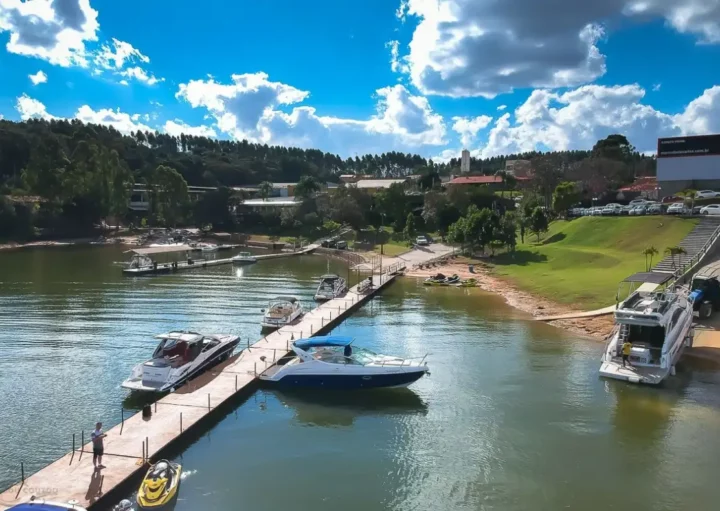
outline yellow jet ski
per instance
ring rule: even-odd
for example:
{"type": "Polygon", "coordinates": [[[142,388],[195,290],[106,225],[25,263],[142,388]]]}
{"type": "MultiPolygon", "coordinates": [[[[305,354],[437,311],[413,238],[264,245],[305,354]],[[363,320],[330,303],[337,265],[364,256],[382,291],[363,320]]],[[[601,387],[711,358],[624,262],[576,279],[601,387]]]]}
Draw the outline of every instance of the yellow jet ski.
{"type": "Polygon", "coordinates": [[[147,509],[151,509],[158,508],[165,505],[171,501],[177,494],[182,469],[181,465],[165,460],[160,460],[149,469],[141,485],[137,495],[137,502],[140,508],[147,509]]]}

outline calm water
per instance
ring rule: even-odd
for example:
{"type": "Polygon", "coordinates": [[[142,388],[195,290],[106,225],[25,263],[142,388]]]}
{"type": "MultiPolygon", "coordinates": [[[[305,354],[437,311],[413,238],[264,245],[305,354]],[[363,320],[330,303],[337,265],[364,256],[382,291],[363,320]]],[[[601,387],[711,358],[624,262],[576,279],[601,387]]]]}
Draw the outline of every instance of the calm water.
{"type": "MultiPolygon", "coordinates": [[[[720,375],[686,363],[671,384],[660,390],[599,380],[596,375],[601,345],[525,319],[493,296],[471,290],[426,288],[409,279],[401,280],[335,330],[379,352],[408,356],[430,355],[432,374],[406,391],[352,394],[256,392],[180,455],[187,472],[175,510],[295,509],[306,510],[560,510],[716,510],[720,505],[720,375]]],[[[20,460],[32,472],[70,449],[73,432],[89,431],[96,419],[112,425],[120,421],[120,408],[136,406],[119,386],[135,363],[147,357],[155,345],[151,335],[173,328],[190,328],[208,332],[233,332],[252,340],[260,338],[260,309],[276,294],[295,294],[309,306],[318,276],[328,271],[344,272],[343,265],[316,256],[263,262],[240,270],[228,266],[152,278],[126,279],[112,262],[124,259],[119,248],[96,247],[43,249],[0,253],[0,488],[18,480],[20,460]]]]}

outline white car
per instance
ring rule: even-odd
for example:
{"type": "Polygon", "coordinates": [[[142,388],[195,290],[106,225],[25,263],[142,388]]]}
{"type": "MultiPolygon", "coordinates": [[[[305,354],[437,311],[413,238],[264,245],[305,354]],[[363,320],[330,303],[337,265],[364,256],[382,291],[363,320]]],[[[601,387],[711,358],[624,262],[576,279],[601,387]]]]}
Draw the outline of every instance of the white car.
{"type": "Polygon", "coordinates": [[[429,245],[429,241],[428,240],[425,236],[418,236],[415,241],[416,245],[420,245],[424,246],[429,245]]]}
{"type": "Polygon", "coordinates": [[[612,203],[607,205],[603,208],[602,213],[604,215],[617,215],[621,214],[623,206],[619,204],[612,203]]]}
{"type": "Polygon", "coordinates": [[[645,199],[641,199],[637,198],[639,199],[634,199],[630,201],[628,205],[632,207],[634,207],[642,205],[646,205],[647,201],[645,199]]]}
{"type": "Polygon", "coordinates": [[[643,203],[643,205],[639,205],[635,206],[629,211],[629,215],[642,215],[646,214],[646,207],[643,203]]]}
{"type": "Polygon", "coordinates": [[[697,199],[715,198],[719,198],[720,196],[720,192],[715,191],[711,190],[700,190],[696,192],[695,197],[697,199]]]}
{"type": "Polygon", "coordinates": [[[720,215],[720,204],[711,204],[713,205],[708,205],[700,209],[700,214],[705,215],[720,215]]]}
{"type": "Polygon", "coordinates": [[[662,212],[662,206],[657,203],[653,203],[648,206],[646,206],[646,213],[649,214],[661,214],[662,212]]]}
{"type": "Polygon", "coordinates": [[[688,214],[688,208],[685,207],[684,203],[679,202],[681,203],[674,203],[669,206],[667,210],[667,214],[688,214]]]}

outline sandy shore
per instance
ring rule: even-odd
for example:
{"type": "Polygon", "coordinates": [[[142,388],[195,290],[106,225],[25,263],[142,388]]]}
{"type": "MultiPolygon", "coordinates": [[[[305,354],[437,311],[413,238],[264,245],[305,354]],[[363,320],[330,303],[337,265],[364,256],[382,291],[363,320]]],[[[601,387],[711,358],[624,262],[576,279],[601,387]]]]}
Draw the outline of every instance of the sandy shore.
{"type": "MultiPolygon", "coordinates": [[[[445,265],[423,270],[417,269],[406,272],[405,276],[424,278],[440,273],[449,276],[455,274],[464,279],[471,278],[477,279],[480,288],[500,295],[505,298],[508,304],[533,316],[551,316],[578,312],[578,310],[533,295],[518,289],[491,274],[488,267],[482,264],[475,264],[475,273],[469,273],[468,264],[455,262],[445,265]]],[[[611,333],[614,323],[612,314],[591,318],[581,318],[550,321],[548,323],[564,329],[595,338],[602,341],[611,333]]]]}

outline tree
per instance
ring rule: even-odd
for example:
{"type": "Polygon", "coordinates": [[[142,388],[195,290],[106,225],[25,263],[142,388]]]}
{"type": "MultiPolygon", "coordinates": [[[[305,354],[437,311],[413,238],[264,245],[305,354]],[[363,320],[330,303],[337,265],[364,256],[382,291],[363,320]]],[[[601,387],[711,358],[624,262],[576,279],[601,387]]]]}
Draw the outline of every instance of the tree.
{"type": "Polygon", "coordinates": [[[643,250],[643,254],[645,257],[645,261],[646,271],[650,271],[651,266],[652,268],[652,263],[654,256],[658,255],[658,251],[656,247],[650,245],[643,250]],[[647,262],[649,258],[649,263],[647,262]]]}
{"type": "Polygon", "coordinates": [[[687,254],[686,250],[682,247],[678,246],[673,246],[665,248],[665,254],[671,256],[673,267],[677,269],[678,265],[676,262],[676,258],[678,258],[680,263],[682,263],[682,255],[687,254]]]}
{"type": "Polygon", "coordinates": [[[262,200],[267,200],[272,193],[274,188],[272,183],[268,181],[264,181],[259,185],[258,190],[262,200]]]}
{"type": "Polygon", "coordinates": [[[530,218],[529,227],[530,231],[537,235],[537,240],[539,243],[541,234],[548,231],[548,220],[544,210],[540,207],[536,207],[533,211],[530,218]]]}
{"type": "Polygon", "coordinates": [[[194,209],[193,214],[195,222],[199,225],[209,224],[215,227],[220,226],[227,228],[231,228],[235,222],[231,213],[231,209],[233,204],[233,191],[226,187],[221,187],[217,190],[205,192],[194,205],[194,209]]]}
{"type": "Polygon", "coordinates": [[[174,168],[163,165],[159,165],[148,177],[146,183],[151,196],[151,211],[158,223],[170,226],[174,226],[181,220],[184,209],[188,202],[188,187],[186,181],[174,168]]]}
{"type": "Polygon", "coordinates": [[[618,134],[612,134],[605,138],[598,141],[593,148],[592,153],[594,157],[599,157],[606,158],[618,161],[628,162],[636,151],[624,135],[618,134]]]}
{"type": "Polygon", "coordinates": [[[295,194],[296,196],[304,199],[312,197],[316,193],[320,191],[321,187],[319,182],[312,176],[308,175],[303,175],[295,187],[295,194]]]}
{"type": "Polygon", "coordinates": [[[677,195],[684,198],[684,202],[690,201],[690,210],[694,209],[694,202],[696,198],[697,194],[695,190],[688,189],[675,194],[677,195]]]}
{"type": "Polygon", "coordinates": [[[566,216],[569,209],[580,200],[580,195],[574,182],[566,182],[558,184],[553,194],[553,209],[558,215],[566,216]]]}
{"type": "Polygon", "coordinates": [[[564,163],[561,156],[554,154],[545,154],[532,160],[532,166],[534,171],[531,183],[540,196],[544,198],[544,206],[549,207],[551,202],[552,194],[562,178],[564,163]]]}
{"type": "Polygon", "coordinates": [[[412,213],[408,213],[408,215],[405,223],[405,227],[403,233],[406,240],[412,241],[415,239],[416,235],[415,221],[415,217],[412,213]]]}
{"type": "Polygon", "coordinates": [[[502,185],[501,196],[504,197],[505,189],[506,191],[507,179],[508,173],[504,170],[498,170],[495,174],[496,177],[500,177],[502,185]]]}

